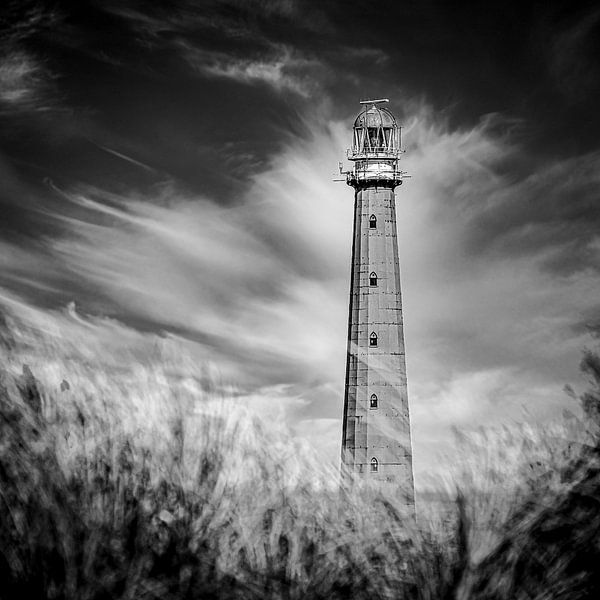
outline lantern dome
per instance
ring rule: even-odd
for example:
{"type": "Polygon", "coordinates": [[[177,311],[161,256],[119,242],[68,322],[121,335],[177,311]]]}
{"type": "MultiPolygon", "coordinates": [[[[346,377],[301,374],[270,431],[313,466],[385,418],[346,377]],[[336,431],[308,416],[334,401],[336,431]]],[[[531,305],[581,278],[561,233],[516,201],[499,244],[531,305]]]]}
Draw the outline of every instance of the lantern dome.
{"type": "Polygon", "coordinates": [[[354,124],[354,128],[360,128],[364,127],[373,128],[377,128],[381,127],[388,128],[393,128],[397,126],[396,121],[394,117],[389,110],[374,105],[367,110],[360,113],[357,117],[354,124]]]}

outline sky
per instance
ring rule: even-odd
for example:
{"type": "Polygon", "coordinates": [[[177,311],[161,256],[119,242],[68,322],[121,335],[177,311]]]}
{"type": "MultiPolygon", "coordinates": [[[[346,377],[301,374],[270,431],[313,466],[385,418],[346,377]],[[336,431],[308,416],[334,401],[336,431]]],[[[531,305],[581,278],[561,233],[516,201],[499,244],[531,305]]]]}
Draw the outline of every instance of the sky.
{"type": "Polygon", "coordinates": [[[338,460],[340,448],[354,190],[333,179],[351,141],[351,126],[363,98],[386,97],[403,130],[403,167],[412,177],[396,190],[409,391],[417,481],[452,454],[452,431],[528,419],[542,424],[575,406],[562,387],[583,384],[577,369],[584,347],[594,347],[600,328],[600,110],[600,9],[592,2],[398,2],[285,0],[51,1],[7,1],[0,9],[0,305],[45,314],[63,323],[82,324],[107,347],[137,338],[177,340],[209,372],[212,383],[287,424],[329,460],[338,460]]]}

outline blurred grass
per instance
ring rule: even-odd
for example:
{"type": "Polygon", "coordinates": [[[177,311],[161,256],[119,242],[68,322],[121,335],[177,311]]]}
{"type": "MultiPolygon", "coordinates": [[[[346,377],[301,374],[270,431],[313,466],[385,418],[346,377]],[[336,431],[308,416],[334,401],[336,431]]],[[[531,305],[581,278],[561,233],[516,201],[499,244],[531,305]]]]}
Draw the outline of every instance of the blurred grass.
{"type": "Polygon", "coordinates": [[[590,389],[581,399],[586,420],[571,415],[544,429],[525,424],[457,435],[456,467],[445,482],[418,497],[418,519],[416,523],[397,500],[367,487],[340,489],[338,474],[276,423],[266,422],[238,403],[207,393],[199,382],[205,374],[174,348],[106,349],[100,335],[73,335],[46,321],[27,324],[7,316],[2,324],[0,386],[0,598],[112,599],[271,598],[308,599],[597,598],[600,590],[600,479],[597,433],[600,381],[600,363],[594,353],[586,352],[581,368],[591,376],[590,389]]]}

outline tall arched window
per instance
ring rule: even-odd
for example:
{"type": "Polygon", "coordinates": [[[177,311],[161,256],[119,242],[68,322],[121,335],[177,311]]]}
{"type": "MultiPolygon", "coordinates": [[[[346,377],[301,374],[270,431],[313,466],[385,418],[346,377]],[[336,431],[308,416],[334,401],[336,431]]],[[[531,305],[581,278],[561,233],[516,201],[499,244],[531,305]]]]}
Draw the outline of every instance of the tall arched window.
{"type": "Polygon", "coordinates": [[[369,278],[370,282],[370,286],[377,286],[378,284],[378,278],[376,273],[375,272],[371,272],[369,278]]]}
{"type": "Polygon", "coordinates": [[[370,408],[377,408],[378,406],[378,398],[376,394],[372,394],[370,397],[370,408]]]}
{"type": "Polygon", "coordinates": [[[375,215],[373,213],[369,218],[369,227],[372,229],[376,229],[377,225],[377,219],[375,215]]]}
{"type": "Polygon", "coordinates": [[[370,346],[377,346],[378,344],[378,337],[376,333],[374,332],[373,331],[370,335],[370,346]]]}
{"type": "Polygon", "coordinates": [[[372,458],[371,459],[370,464],[371,472],[378,472],[378,460],[374,457],[372,458]]]}

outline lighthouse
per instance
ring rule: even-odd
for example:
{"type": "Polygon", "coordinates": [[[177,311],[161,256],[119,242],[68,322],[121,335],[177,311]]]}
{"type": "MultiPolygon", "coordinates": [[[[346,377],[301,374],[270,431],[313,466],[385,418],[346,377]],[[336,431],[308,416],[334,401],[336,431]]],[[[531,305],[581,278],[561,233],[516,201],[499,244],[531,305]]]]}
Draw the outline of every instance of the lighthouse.
{"type": "Polygon", "coordinates": [[[346,372],[341,459],[343,473],[353,480],[362,479],[385,488],[401,503],[414,507],[414,492],[411,437],[407,385],[399,256],[397,238],[395,192],[407,174],[399,168],[401,149],[400,128],[391,112],[381,105],[388,99],[361,102],[363,109],[354,122],[352,145],[346,157],[353,162],[353,168],[345,173],[347,182],[354,190],[354,214],[346,372]]]}

